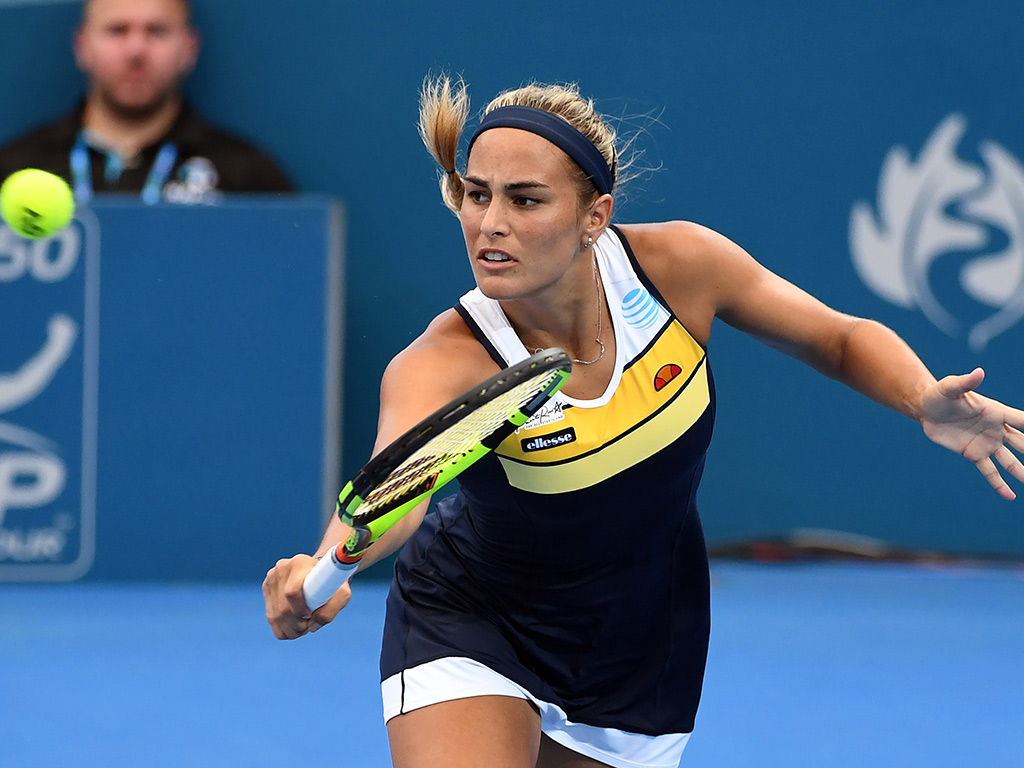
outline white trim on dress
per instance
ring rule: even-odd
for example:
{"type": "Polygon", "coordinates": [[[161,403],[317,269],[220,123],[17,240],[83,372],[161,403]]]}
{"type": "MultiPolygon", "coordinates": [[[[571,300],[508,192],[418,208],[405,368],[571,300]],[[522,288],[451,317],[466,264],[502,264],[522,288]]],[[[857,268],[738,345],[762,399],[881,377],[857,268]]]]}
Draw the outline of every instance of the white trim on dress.
{"type": "Polygon", "coordinates": [[[524,688],[476,660],[464,657],[446,657],[407,669],[388,678],[381,683],[385,721],[410,711],[441,702],[488,695],[507,696],[531,701],[540,711],[542,732],[564,747],[617,768],[677,768],[690,733],[665,734],[654,736],[572,722],[568,720],[566,713],[556,705],[537,699],[524,688]]]}

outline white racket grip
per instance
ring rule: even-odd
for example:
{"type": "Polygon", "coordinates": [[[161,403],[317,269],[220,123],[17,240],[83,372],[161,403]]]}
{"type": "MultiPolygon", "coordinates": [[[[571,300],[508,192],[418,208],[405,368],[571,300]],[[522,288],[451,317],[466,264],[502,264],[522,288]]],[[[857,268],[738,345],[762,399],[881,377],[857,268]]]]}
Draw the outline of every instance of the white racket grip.
{"type": "Polygon", "coordinates": [[[307,575],[303,584],[303,591],[305,600],[310,611],[314,611],[326,603],[348,580],[357,568],[357,564],[342,563],[337,559],[336,548],[332,548],[329,553],[324,556],[307,575]]]}

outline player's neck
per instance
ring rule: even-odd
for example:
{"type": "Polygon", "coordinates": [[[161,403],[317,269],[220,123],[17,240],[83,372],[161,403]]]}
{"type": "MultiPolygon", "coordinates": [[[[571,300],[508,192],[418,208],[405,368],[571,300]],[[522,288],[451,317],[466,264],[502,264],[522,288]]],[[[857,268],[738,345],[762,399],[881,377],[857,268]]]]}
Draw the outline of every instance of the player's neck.
{"type": "Polygon", "coordinates": [[[137,116],[129,115],[111,108],[103,99],[95,95],[91,95],[86,102],[83,118],[83,127],[94,137],[124,157],[134,157],[144,148],[160,140],[170,129],[181,112],[182,101],[180,97],[170,98],[154,110],[144,115],[137,116]]]}

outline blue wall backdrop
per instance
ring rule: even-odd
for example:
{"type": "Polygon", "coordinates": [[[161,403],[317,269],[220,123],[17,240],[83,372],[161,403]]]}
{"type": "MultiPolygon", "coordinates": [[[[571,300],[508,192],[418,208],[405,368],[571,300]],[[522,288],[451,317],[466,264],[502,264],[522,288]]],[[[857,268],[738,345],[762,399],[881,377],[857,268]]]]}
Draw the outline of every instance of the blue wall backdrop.
{"type": "MultiPolygon", "coordinates": [[[[1011,0],[829,3],[726,0],[716,3],[520,2],[513,5],[345,2],[283,5],[262,0],[195,0],[195,15],[206,45],[188,93],[202,113],[269,147],[304,191],[340,198],[347,208],[344,427],[345,474],[359,466],[373,441],[378,377],[389,359],[472,283],[456,221],[438,201],[434,168],[415,131],[417,89],[426,73],[443,69],[465,77],[479,109],[497,92],[529,80],[574,81],[628,132],[640,125],[641,164],[656,169],[631,183],[617,220],[693,219],[729,235],[770,267],[836,307],[887,322],[909,341],[938,375],[986,367],[985,393],[1022,405],[1024,278],[1024,106],[1019,95],[1019,46],[1024,20],[1011,0]]],[[[718,543],[805,527],[831,528],[879,537],[898,546],[1005,555],[1024,553],[1024,510],[995,496],[971,466],[927,442],[913,423],[879,408],[723,325],[712,336],[710,353],[720,391],[720,419],[700,500],[708,537],[718,543]]],[[[0,142],[73,106],[81,83],[68,48],[79,3],[0,2],[0,142]]]]}

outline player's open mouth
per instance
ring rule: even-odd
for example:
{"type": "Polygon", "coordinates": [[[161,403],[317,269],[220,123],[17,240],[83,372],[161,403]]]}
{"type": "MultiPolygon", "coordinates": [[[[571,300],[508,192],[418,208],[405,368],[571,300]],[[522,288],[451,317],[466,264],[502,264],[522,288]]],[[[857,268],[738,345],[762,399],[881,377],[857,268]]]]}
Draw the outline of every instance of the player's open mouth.
{"type": "Polygon", "coordinates": [[[490,262],[503,262],[512,261],[511,257],[504,253],[495,251],[486,251],[481,254],[482,260],[490,262]]]}

